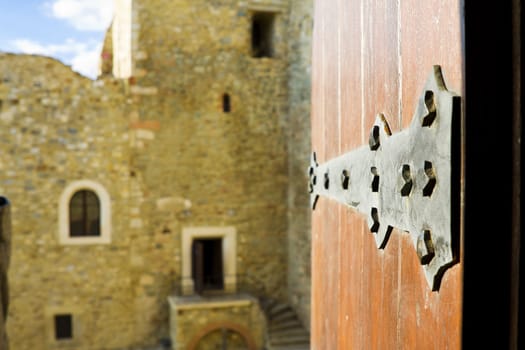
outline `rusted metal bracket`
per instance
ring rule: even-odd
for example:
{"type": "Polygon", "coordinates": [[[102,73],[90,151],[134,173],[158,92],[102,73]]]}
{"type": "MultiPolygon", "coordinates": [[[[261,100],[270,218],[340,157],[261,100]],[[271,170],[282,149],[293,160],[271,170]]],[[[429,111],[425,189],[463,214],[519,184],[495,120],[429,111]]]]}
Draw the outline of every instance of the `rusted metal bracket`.
{"type": "Polygon", "coordinates": [[[409,232],[428,281],[433,290],[438,290],[444,271],[457,261],[457,233],[453,226],[452,212],[457,196],[453,192],[455,179],[452,170],[453,125],[458,118],[460,97],[447,90],[439,66],[434,66],[417,105],[410,127],[392,135],[386,119],[382,114],[378,114],[370,133],[369,144],[333,159],[321,165],[317,163],[315,151],[312,155],[309,170],[309,187],[312,209],[315,209],[319,196],[325,196],[351,207],[367,216],[370,230],[374,235],[378,248],[384,249],[393,228],[409,232]]]}

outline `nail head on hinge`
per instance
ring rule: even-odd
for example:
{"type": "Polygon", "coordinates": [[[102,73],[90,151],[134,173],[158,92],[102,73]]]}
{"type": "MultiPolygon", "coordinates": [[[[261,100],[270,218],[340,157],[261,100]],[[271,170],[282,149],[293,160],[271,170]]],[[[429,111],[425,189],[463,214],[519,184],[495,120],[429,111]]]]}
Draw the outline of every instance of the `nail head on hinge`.
{"type": "Polygon", "coordinates": [[[423,230],[418,237],[417,244],[417,254],[422,265],[426,265],[429,264],[435,255],[434,245],[433,244],[430,230],[423,230]]]}
{"type": "Polygon", "coordinates": [[[380,145],[380,129],[378,125],[376,125],[372,127],[369,139],[369,144],[370,150],[374,151],[378,149],[380,145]]]}
{"type": "Polygon", "coordinates": [[[402,167],[402,176],[404,183],[402,187],[400,192],[403,197],[409,196],[410,193],[412,189],[413,183],[410,168],[410,166],[406,164],[405,163],[402,167]]]}
{"type": "Polygon", "coordinates": [[[380,225],[378,216],[378,212],[377,208],[373,207],[371,209],[370,219],[371,219],[369,227],[371,232],[376,233],[379,231],[379,227],[380,225]]]}
{"type": "Polygon", "coordinates": [[[436,117],[436,108],[434,94],[432,91],[428,90],[426,92],[425,90],[424,100],[425,106],[427,110],[427,114],[423,117],[422,124],[422,126],[426,127],[430,127],[434,121],[436,117]]]}
{"type": "Polygon", "coordinates": [[[424,170],[428,180],[427,183],[423,189],[423,196],[427,197],[431,196],[434,190],[436,183],[436,179],[435,172],[433,168],[432,162],[426,161],[424,163],[424,170]]]}
{"type": "Polygon", "coordinates": [[[380,179],[376,167],[371,167],[371,173],[373,174],[372,185],[371,183],[372,192],[378,192],[379,190],[379,181],[380,179]]]}
{"type": "Polygon", "coordinates": [[[345,190],[347,190],[349,186],[349,175],[347,170],[343,170],[341,176],[342,188],[345,190]]]}
{"type": "MultiPolygon", "coordinates": [[[[315,190],[316,183],[317,181],[317,177],[315,171],[318,166],[316,158],[316,153],[312,152],[311,158],[310,165],[308,169],[309,182],[309,186],[308,186],[310,194],[312,194],[315,190]]],[[[314,209],[316,201],[312,201],[312,209],[314,209]]]]}
{"type": "Polygon", "coordinates": [[[314,170],[312,166],[310,166],[308,171],[310,180],[309,183],[309,193],[313,193],[314,188],[313,183],[313,178],[314,170]]]}

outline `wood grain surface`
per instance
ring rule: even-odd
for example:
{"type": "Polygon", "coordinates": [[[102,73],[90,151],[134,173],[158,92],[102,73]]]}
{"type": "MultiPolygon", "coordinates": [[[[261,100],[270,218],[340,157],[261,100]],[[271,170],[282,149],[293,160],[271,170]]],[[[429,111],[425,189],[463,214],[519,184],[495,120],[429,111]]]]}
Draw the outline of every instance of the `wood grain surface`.
{"type": "MultiPolygon", "coordinates": [[[[312,76],[312,146],[320,163],[367,143],[370,129],[377,113],[384,113],[394,133],[409,124],[419,96],[433,65],[441,64],[448,89],[459,94],[463,91],[461,32],[459,0],[401,0],[397,1],[317,0],[315,5],[312,76]]],[[[446,272],[439,291],[433,293],[426,281],[414,248],[408,234],[394,230],[384,250],[378,249],[362,215],[326,198],[320,198],[312,217],[312,348],[321,350],[348,349],[366,350],[371,349],[460,349],[461,326],[462,266],[461,261],[446,272]]]]}

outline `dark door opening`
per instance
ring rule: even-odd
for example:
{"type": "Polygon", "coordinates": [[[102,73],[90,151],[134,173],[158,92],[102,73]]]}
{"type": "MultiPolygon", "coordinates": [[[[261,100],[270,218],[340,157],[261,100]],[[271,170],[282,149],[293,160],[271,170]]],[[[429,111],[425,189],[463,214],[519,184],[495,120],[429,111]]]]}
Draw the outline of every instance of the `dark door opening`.
{"type": "Polygon", "coordinates": [[[274,14],[272,13],[259,12],[253,14],[252,21],[251,35],[252,49],[252,56],[257,58],[266,57],[274,57],[273,47],[274,25],[274,14]]]}
{"type": "Polygon", "coordinates": [[[222,238],[217,239],[198,239],[193,241],[192,246],[192,276],[194,283],[195,292],[199,294],[209,291],[224,290],[223,275],[222,238]]]}

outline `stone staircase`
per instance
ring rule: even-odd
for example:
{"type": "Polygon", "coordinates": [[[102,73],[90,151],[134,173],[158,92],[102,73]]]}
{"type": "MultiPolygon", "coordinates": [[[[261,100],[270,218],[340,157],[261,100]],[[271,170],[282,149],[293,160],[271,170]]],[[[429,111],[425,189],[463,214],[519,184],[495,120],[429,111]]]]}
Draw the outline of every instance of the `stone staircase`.
{"type": "Polygon", "coordinates": [[[301,323],[293,309],[287,304],[274,301],[275,300],[268,300],[260,302],[266,315],[268,322],[268,329],[266,350],[310,350],[310,334],[301,323]]]}

